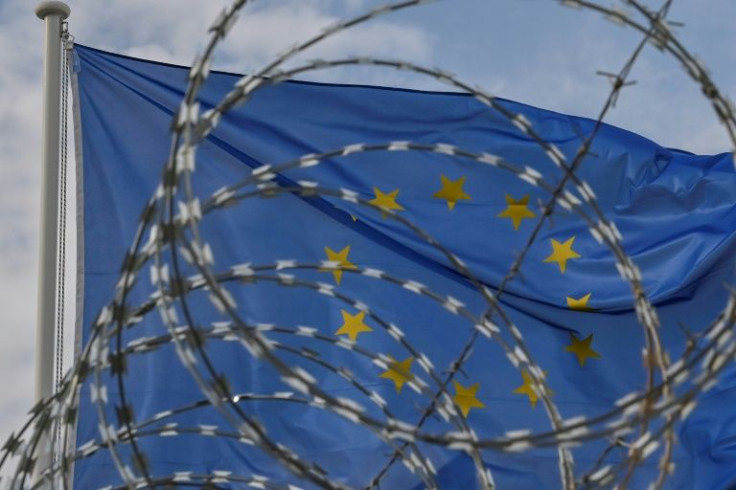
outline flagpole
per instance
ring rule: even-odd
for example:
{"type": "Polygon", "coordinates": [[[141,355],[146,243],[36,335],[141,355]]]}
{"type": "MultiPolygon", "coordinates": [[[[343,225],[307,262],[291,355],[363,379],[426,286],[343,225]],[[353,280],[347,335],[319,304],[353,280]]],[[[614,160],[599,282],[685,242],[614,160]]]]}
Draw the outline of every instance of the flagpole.
{"type": "MultiPolygon", "coordinates": [[[[61,97],[61,45],[62,21],[70,15],[70,7],[61,1],[42,1],[35,8],[36,15],[45,22],[44,97],[43,112],[41,218],[40,233],[39,274],[38,288],[35,372],[35,397],[37,401],[51,397],[54,393],[54,363],[57,269],[57,242],[59,190],[58,188],[60,153],[61,97]]],[[[36,475],[51,465],[51,433],[41,443],[39,458],[36,463],[36,475]]]]}

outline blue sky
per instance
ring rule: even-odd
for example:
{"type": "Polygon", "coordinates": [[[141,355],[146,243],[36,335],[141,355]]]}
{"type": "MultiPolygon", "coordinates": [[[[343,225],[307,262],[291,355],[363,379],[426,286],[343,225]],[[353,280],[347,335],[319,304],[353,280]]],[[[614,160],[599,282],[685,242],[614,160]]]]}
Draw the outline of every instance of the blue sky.
{"type": "MultiPolygon", "coordinates": [[[[410,59],[420,64],[442,67],[499,96],[571,114],[595,117],[607,95],[610,84],[595,71],[618,72],[641,37],[632,30],[614,25],[597,14],[565,8],[551,0],[445,0],[378,20],[363,28],[346,33],[311,52],[306,58],[364,54],[381,57],[410,59]]],[[[41,89],[40,84],[43,25],[32,12],[33,3],[26,0],[1,0],[0,5],[0,163],[0,387],[0,440],[19,426],[32,403],[40,173],[41,89]]],[[[69,29],[80,43],[103,49],[187,65],[203,45],[207,27],[227,2],[220,0],[68,0],[72,10],[69,29]]],[[[631,74],[638,84],[626,89],[608,121],[646,136],[662,144],[700,153],[716,153],[733,149],[697,86],[685,76],[677,61],[649,46],[631,74]]],[[[216,59],[216,67],[237,72],[252,71],[290,44],[339,19],[380,3],[370,0],[260,0],[249,6],[216,59]]],[[[686,48],[699,55],[724,93],[732,93],[736,83],[736,3],[732,0],[675,0],[670,18],[686,24],[676,30],[686,48]]],[[[318,80],[403,86],[426,89],[446,89],[431,81],[399,72],[357,69],[321,73],[310,78],[318,80]]],[[[67,320],[74,321],[73,300],[66,309],[67,320]]],[[[69,276],[73,276],[74,265],[68,265],[69,276]]],[[[605,6],[623,3],[606,0],[605,6]]],[[[70,281],[69,298],[74,291],[70,281]]]]}

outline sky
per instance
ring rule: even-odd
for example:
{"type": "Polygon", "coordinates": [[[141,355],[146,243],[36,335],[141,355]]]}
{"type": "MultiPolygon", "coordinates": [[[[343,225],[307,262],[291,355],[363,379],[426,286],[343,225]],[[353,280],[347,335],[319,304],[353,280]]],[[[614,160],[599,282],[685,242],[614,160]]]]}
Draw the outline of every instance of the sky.
{"type": "MultiPolygon", "coordinates": [[[[441,67],[497,96],[571,114],[595,118],[611,87],[596,71],[618,72],[642,37],[631,29],[620,27],[594,13],[566,8],[551,0],[444,0],[380,19],[360,29],[344,33],[312,51],[302,59],[357,55],[407,59],[422,65],[441,67]]],[[[33,402],[34,356],[40,186],[43,25],[33,14],[34,2],[23,0],[0,0],[0,229],[0,445],[23,421],[33,402]]],[[[72,13],[68,27],[78,43],[124,54],[188,65],[205,44],[207,29],[227,0],[68,0],[72,13]]],[[[661,145],[709,155],[733,149],[697,86],[685,75],[677,61],[649,46],[631,74],[636,84],[626,89],[607,121],[657,141],[661,145]]],[[[253,72],[286,47],[332,23],[379,4],[371,0],[258,0],[249,5],[215,59],[215,68],[242,73],[253,72]]],[[[703,60],[724,94],[736,92],[736,3],[732,0],[675,0],[669,18],[685,24],[675,30],[684,45],[703,60]]],[[[445,86],[410,74],[384,70],[353,69],[323,72],[303,79],[446,90],[445,86]]],[[[67,363],[71,357],[70,338],[74,330],[74,262],[67,264],[67,363]]],[[[68,232],[68,249],[74,251],[72,231],[68,232]]],[[[602,5],[616,5],[622,2],[607,0],[602,5]]],[[[645,3],[654,8],[659,3],[649,0],[645,3]]]]}

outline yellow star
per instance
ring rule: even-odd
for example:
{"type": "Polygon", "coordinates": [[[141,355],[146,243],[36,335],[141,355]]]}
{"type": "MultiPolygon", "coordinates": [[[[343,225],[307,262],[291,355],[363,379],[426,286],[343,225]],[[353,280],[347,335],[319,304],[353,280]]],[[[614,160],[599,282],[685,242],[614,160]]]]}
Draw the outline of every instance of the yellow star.
{"type": "Polygon", "coordinates": [[[363,322],[366,313],[362,311],[353,316],[344,310],[340,310],[343,318],[343,325],[334,333],[337,335],[348,335],[351,341],[355,342],[359,333],[370,332],[374,330],[363,322]]]}
{"type": "MultiPolygon", "coordinates": [[[[356,269],[355,265],[348,261],[348,255],[351,247],[348,245],[339,252],[334,252],[330,247],[325,247],[325,251],[328,259],[328,261],[337,262],[342,269],[356,269]]],[[[331,270],[331,271],[337,284],[340,284],[343,271],[338,269],[331,270]]],[[[326,271],[331,269],[319,269],[322,271],[326,271]]]]}
{"type": "MultiPolygon", "coordinates": [[[[538,394],[535,391],[532,386],[532,379],[528,371],[524,370],[521,372],[523,380],[523,385],[515,389],[512,393],[519,394],[523,394],[527,395],[532,406],[534,408],[539,398],[538,394]]],[[[543,371],[543,375],[546,379],[547,371],[543,371]]],[[[549,393],[553,393],[548,389],[549,393]]]]}
{"type": "Polygon", "coordinates": [[[410,381],[414,376],[410,371],[414,358],[410,356],[406,360],[399,362],[392,357],[388,356],[394,361],[389,363],[389,369],[380,374],[379,377],[393,380],[397,393],[400,393],[405,382],[410,381]]]}
{"type": "MultiPolygon", "coordinates": [[[[376,206],[391,210],[399,211],[405,209],[395,201],[398,195],[399,189],[395,189],[389,193],[383,193],[379,188],[375,187],[373,189],[376,197],[369,202],[376,206]]],[[[383,219],[387,215],[383,209],[381,212],[383,219]]]]}
{"type": "Polygon", "coordinates": [[[580,258],[581,256],[571,248],[575,239],[575,235],[563,243],[558,242],[557,240],[551,239],[551,243],[553,248],[553,252],[551,255],[544,259],[544,262],[557,262],[562,273],[564,273],[566,269],[566,260],[580,258]]]}
{"type": "Polygon", "coordinates": [[[528,207],[530,197],[528,194],[523,196],[521,199],[517,200],[513,199],[508,193],[505,198],[508,205],[506,209],[497,215],[497,217],[504,218],[510,218],[513,224],[514,230],[518,230],[522,220],[526,218],[534,218],[536,215],[528,207]]]}
{"type": "Polygon", "coordinates": [[[479,383],[476,383],[467,388],[466,388],[456,381],[453,381],[453,383],[457,394],[452,398],[460,408],[463,415],[466,419],[471,408],[485,408],[485,405],[476,398],[476,393],[479,387],[479,383]]]}
{"type": "Polygon", "coordinates": [[[472,198],[463,191],[462,187],[466,179],[464,176],[454,181],[450,180],[443,175],[441,175],[442,188],[431,196],[435,198],[446,199],[449,210],[453,210],[458,200],[468,200],[472,198]]]}
{"type": "Polygon", "coordinates": [[[565,347],[565,351],[571,352],[575,354],[581,367],[585,365],[587,358],[601,359],[601,355],[593,350],[590,346],[593,335],[590,335],[583,340],[579,340],[573,333],[570,333],[572,344],[565,347]]]}
{"type": "Polygon", "coordinates": [[[592,294],[593,293],[589,293],[584,296],[578,299],[570,297],[566,297],[567,305],[570,309],[580,311],[594,311],[594,309],[588,306],[588,302],[592,294]]]}

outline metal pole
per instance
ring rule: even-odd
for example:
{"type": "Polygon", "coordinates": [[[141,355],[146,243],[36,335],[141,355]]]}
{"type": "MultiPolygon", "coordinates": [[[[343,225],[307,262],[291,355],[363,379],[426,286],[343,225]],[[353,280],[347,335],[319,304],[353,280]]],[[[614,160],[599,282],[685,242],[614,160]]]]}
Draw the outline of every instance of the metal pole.
{"type": "MultiPolygon", "coordinates": [[[[70,15],[70,9],[65,3],[57,1],[45,1],[39,3],[35,9],[36,15],[45,22],[44,97],[42,155],[43,153],[39,269],[36,342],[35,375],[35,396],[37,401],[51,397],[54,392],[54,363],[57,261],[57,239],[59,191],[58,186],[60,153],[61,83],[61,41],[62,21],[70,15]]],[[[52,435],[50,431],[41,443],[35,468],[36,475],[50,466],[52,453],[51,448],[52,435]]]]}

